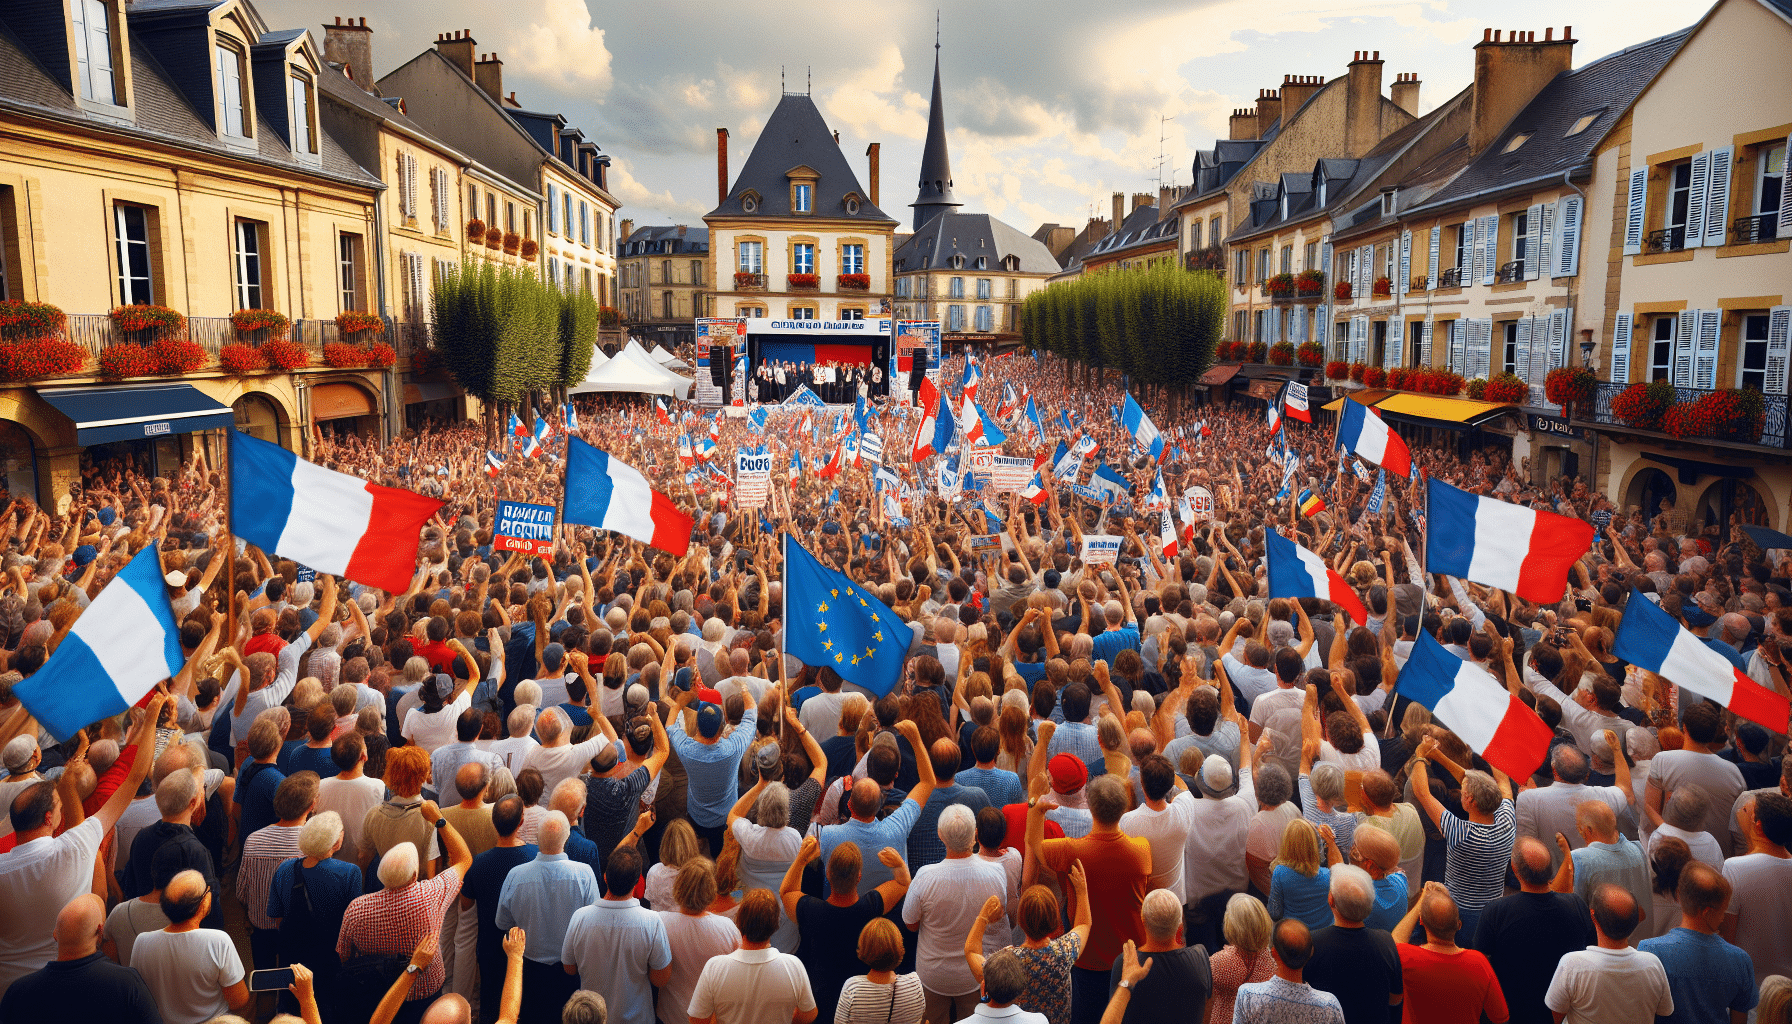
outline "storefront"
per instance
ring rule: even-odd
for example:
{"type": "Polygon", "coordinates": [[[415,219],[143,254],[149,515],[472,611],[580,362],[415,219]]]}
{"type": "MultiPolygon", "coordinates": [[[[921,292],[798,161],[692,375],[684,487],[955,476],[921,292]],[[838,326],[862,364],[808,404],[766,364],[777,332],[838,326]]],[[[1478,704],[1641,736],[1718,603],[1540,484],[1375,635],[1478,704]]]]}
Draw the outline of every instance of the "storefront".
{"type": "Polygon", "coordinates": [[[338,381],[313,385],[309,390],[312,422],[322,435],[351,436],[374,439],[381,438],[378,401],[374,393],[360,384],[338,381]]]}
{"type": "Polygon", "coordinates": [[[233,428],[236,419],[233,411],[186,383],[152,385],[41,389],[38,396],[73,423],[83,468],[99,466],[116,459],[149,476],[170,476],[178,471],[185,453],[181,437],[200,431],[233,428]]]}
{"type": "Polygon", "coordinates": [[[439,424],[453,424],[464,418],[463,396],[455,385],[446,381],[420,381],[413,376],[403,387],[405,429],[419,430],[428,422],[439,424]]]}

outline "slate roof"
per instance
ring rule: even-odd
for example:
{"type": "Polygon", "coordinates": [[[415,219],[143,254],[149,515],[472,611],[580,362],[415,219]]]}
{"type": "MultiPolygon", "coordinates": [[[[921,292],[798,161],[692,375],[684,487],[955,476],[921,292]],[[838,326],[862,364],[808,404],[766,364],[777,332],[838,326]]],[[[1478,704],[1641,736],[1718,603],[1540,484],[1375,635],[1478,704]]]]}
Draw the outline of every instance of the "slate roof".
{"type": "Polygon", "coordinates": [[[926,221],[963,204],[955,201],[944,120],[938,45],[936,42],[936,55],[928,126],[918,180],[917,198],[914,203],[913,227],[919,232],[926,221]]]}
{"type": "Polygon", "coordinates": [[[1644,42],[1555,77],[1516,115],[1495,141],[1417,211],[1467,202],[1555,177],[1589,162],[1594,149],[1689,37],[1690,27],[1644,42]],[[1589,126],[1571,137],[1565,134],[1584,115],[1598,111],[1598,116],[1589,126]],[[1530,137],[1510,154],[1505,150],[1514,137],[1528,133],[1530,137]]]}
{"type": "Polygon", "coordinates": [[[818,217],[893,224],[897,221],[873,205],[809,95],[784,94],[767,121],[732,186],[727,199],[706,216],[785,218],[796,216],[791,210],[788,172],[800,166],[807,166],[820,174],[812,201],[812,214],[818,217]],[[740,199],[749,188],[759,195],[758,210],[747,214],[740,199]],[[847,213],[844,200],[850,191],[859,194],[858,213],[847,213]]]}
{"type": "Polygon", "coordinates": [[[668,241],[674,243],[670,254],[689,254],[709,252],[709,233],[707,227],[697,227],[686,225],[684,236],[679,237],[679,225],[638,226],[622,243],[621,257],[667,254],[661,243],[668,241]],[[633,248],[638,244],[644,247],[638,249],[633,248]]]}
{"type": "Polygon", "coordinates": [[[1083,262],[1115,258],[1126,251],[1161,244],[1168,239],[1172,244],[1179,237],[1180,221],[1175,217],[1158,218],[1158,206],[1145,205],[1137,208],[1125,218],[1119,228],[1097,243],[1082,258],[1083,262]]]}
{"type": "Polygon", "coordinates": [[[892,257],[895,273],[910,273],[925,269],[940,270],[949,268],[951,256],[961,255],[966,258],[965,270],[974,269],[977,257],[986,257],[990,271],[1001,270],[1001,260],[1011,255],[1019,258],[1018,270],[1022,273],[1053,274],[1061,269],[1045,244],[988,214],[948,211],[935,215],[896,249],[892,257]],[[931,258],[924,266],[923,256],[931,258]]]}
{"type": "MultiPolygon", "coordinates": [[[[257,105],[256,149],[250,152],[223,144],[208,120],[197,113],[143,40],[132,34],[130,50],[134,123],[92,115],[76,104],[72,94],[38,63],[7,23],[0,18],[0,107],[133,135],[149,142],[196,150],[227,159],[266,164],[290,173],[328,178],[371,189],[385,188],[378,176],[360,167],[327,130],[319,131],[319,164],[297,160],[257,105]]],[[[221,0],[138,0],[130,9],[133,16],[142,12],[184,9],[210,9],[221,0]]]]}

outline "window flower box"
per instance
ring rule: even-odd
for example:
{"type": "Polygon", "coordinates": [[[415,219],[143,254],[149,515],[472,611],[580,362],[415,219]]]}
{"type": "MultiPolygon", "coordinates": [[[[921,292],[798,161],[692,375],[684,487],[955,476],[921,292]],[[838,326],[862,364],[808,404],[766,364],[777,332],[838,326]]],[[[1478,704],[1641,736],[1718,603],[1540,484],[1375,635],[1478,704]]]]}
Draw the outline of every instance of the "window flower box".
{"type": "Polygon", "coordinates": [[[1363,382],[1366,388],[1381,388],[1386,386],[1388,382],[1386,370],[1379,366],[1369,366],[1364,370],[1363,382]]]}
{"type": "Polygon", "coordinates": [[[1349,380],[1360,384],[1364,383],[1368,367],[1365,363],[1357,362],[1351,364],[1349,374],[1349,380]]]}
{"type": "Polygon", "coordinates": [[[1351,283],[1347,281],[1340,281],[1334,287],[1333,292],[1333,296],[1335,300],[1340,302],[1351,301],[1353,296],[1351,283]]]}
{"type": "Polygon", "coordinates": [[[1341,360],[1336,360],[1326,363],[1325,374],[1327,379],[1341,381],[1348,379],[1350,375],[1350,364],[1341,360]]]}
{"type": "Polygon", "coordinates": [[[255,334],[265,332],[264,338],[272,338],[285,337],[290,327],[290,319],[274,310],[258,309],[241,309],[233,312],[230,317],[234,330],[240,334],[255,334]]]}
{"type": "Polygon", "coordinates": [[[1316,297],[1323,293],[1325,277],[1324,272],[1316,269],[1308,269],[1295,276],[1295,286],[1297,294],[1302,297],[1316,297]]]}
{"type": "Polygon", "coordinates": [[[309,366],[311,361],[311,352],[302,345],[289,340],[281,339],[264,344],[261,348],[271,368],[283,372],[288,372],[309,366]]]}
{"type": "Polygon", "coordinates": [[[221,346],[219,356],[220,365],[229,374],[235,376],[244,376],[264,371],[267,367],[267,363],[260,347],[242,343],[233,342],[221,346]]]}
{"type": "Polygon", "coordinates": [[[179,312],[168,307],[156,305],[129,305],[115,308],[108,313],[117,330],[129,333],[154,330],[163,333],[177,332],[186,329],[186,318],[179,312]]]}
{"type": "Polygon", "coordinates": [[[487,226],[483,220],[476,218],[468,220],[465,229],[469,241],[475,244],[483,241],[486,234],[487,226]]]}
{"type": "Polygon", "coordinates": [[[1295,347],[1293,343],[1284,341],[1274,344],[1269,351],[1269,360],[1271,364],[1278,366],[1292,366],[1295,356],[1295,347]]]}
{"type": "Polygon", "coordinates": [[[102,376],[111,379],[117,379],[146,376],[153,372],[154,362],[147,347],[131,342],[120,342],[105,347],[98,353],[98,366],[102,376]]]}
{"type": "Polygon", "coordinates": [[[483,241],[487,248],[495,250],[501,249],[503,244],[504,232],[500,229],[496,227],[488,227],[485,232],[483,241]]]}
{"type": "Polygon", "coordinates": [[[1269,278],[1265,283],[1265,290],[1268,295],[1278,298],[1286,298],[1293,295],[1296,286],[1294,274],[1289,273],[1280,273],[1269,278]]]}
{"type": "Polygon", "coordinates": [[[842,290],[868,291],[871,277],[867,274],[839,274],[837,278],[837,287],[842,290]]]}
{"type": "Polygon", "coordinates": [[[1383,297],[1392,295],[1392,282],[1388,277],[1382,276],[1376,278],[1372,286],[1372,292],[1374,296],[1383,297]]]}
{"type": "Polygon", "coordinates": [[[0,338],[11,339],[45,338],[52,337],[59,333],[66,324],[66,315],[59,307],[46,303],[9,300],[0,303],[0,338]]]}
{"type": "Polygon", "coordinates": [[[1529,385],[1515,374],[1502,373],[1488,381],[1483,392],[1486,402],[1523,404],[1529,397],[1529,385]]]}
{"type": "Polygon", "coordinates": [[[354,311],[346,311],[338,314],[335,320],[339,333],[345,335],[352,335],[365,332],[376,334],[382,334],[386,323],[382,318],[370,312],[354,311]]]}
{"type": "Polygon", "coordinates": [[[1296,355],[1298,363],[1302,366],[1316,368],[1322,366],[1324,362],[1324,352],[1323,343],[1316,341],[1310,341],[1302,344],[1298,347],[1296,355]]]}
{"type": "Polygon", "coordinates": [[[177,376],[193,372],[206,364],[209,358],[201,344],[184,338],[163,337],[158,339],[150,346],[149,351],[154,371],[160,375],[177,376]]]}
{"type": "Polygon", "coordinates": [[[372,369],[384,369],[394,366],[397,360],[396,352],[393,347],[383,342],[374,342],[366,347],[365,364],[372,369]]]}
{"type": "Polygon", "coordinates": [[[342,369],[360,368],[366,364],[366,349],[358,345],[343,343],[328,343],[323,346],[323,359],[325,364],[331,368],[342,369]]]}
{"type": "Polygon", "coordinates": [[[86,349],[80,344],[53,337],[28,337],[20,340],[0,343],[0,381],[28,381],[46,377],[70,375],[81,371],[86,361],[86,349]]]}
{"type": "Polygon", "coordinates": [[[521,235],[513,231],[502,234],[502,248],[505,253],[513,255],[518,254],[522,241],[521,235]]]}
{"type": "Polygon", "coordinates": [[[535,261],[539,253],[539,244],[533,239],[525,239],[521,242],[519,253],[522,258],[527,261],[535,261]]]}
{"type": "Polygon", "coordinates": [[[817,274],[792,273],[787,275],[787,285],[790,290],[797,291],[809,291],[818,290],[820,280],[817,274]]]}

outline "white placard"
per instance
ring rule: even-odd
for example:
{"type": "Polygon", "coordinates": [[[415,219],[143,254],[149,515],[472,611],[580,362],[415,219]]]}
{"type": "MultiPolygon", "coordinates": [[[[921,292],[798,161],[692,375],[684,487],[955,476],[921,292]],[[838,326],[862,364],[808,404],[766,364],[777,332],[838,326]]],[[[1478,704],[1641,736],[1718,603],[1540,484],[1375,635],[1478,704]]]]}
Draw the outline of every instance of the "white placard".
{"type": "Polygon", "coordinates": [[[1115,565],[1123,538],[1115,535],[1084,535],[1081,557],[1085,565],[1115,565]]]}

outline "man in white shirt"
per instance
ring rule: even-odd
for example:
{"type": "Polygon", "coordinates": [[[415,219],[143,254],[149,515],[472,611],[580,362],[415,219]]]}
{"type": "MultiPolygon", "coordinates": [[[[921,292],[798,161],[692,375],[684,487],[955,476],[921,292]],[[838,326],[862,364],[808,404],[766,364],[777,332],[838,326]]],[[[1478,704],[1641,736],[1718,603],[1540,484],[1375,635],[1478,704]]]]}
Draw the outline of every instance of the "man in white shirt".
{"type": "Polygon", "coordinates": [[[1600,800],[1612,808],[1621,832],[1631,839],[1637,838],[1632,809],[1633,790],[1622,786],[1602,787],[1585,785],[1591,768],[1587,755],[1574,745],[1560,744],[1553,749],[1549,764],[1555,780],[1551,785],[1519,791],[1516,805],[1518,836],[1538,839],[1552,850],[1552,870],[1561,867],[1562,853],[1554,842],[1558,832],[1568,837],[1572,850],[1584,845],[1575,826],[1576,807],[1587,800],[1600,800]]]}
{"type": "Polygon", "coordinates": [[[1003,949],[984,961],[982,992],[986,1001],[977,1005],[972,1013],[956,1024],[982,1024],[987,1021],[997,1020],[1010,1024],[1049,1024],[1048,1018],[1043,1014],[1023,1010],[1015,1004],[1025,993],[1029,984],[1028,971],[1011,949],[1003,949]]]}
{"type": "Polygon", "coordinates": [[[1258,808],[1247,745],[1241,736],[1236,794],[1224,796],[1233,786],[1233,772],[1228,761],[1219,757],[1206,757],[1194,782],[1203,797],[1192,802],[1190,826],[1182,855],[1187,942],[1218,951],[1223,945],[1222,922],[1225,905],[1232,895],[1249,889],[1250,877],[1245,854],[1253,816],[1258,808]]]}
{"type": "Polygon", "coordinates": [[[331,760],[338,770],[338,775],[320,781],[316,805],[317,812],[336,811],[342,819],[343,828],[341,850],[354,851],[359,849],[360,832],[367,813],[384,801],[386,787],[381,779],[365,777],[364,770],[367,759],[365,741],[359,732],[352,731],[337,738],[332,745],[331,760]]]}
{"type": "Polygon", "coordinates": [[[467,708],[455,719],[456,741],[436,748],[431,755],[432,788],[441,800],[452,800],[456,791],[454,785],[456,774],[463,765],[476,762],[483,764],[490,770],[503,766],[503,762],[491,753],[477,747],[476,742],[483,723],[483,715],[478,709],[467,708]]]}
{"type": "Polygon", "coordinates": [[[770,939],[779,926],[781,913],[777,898],[767,889],[751,889],[736,910],[736,922],[742,937],[740,948],[728,954],[711,958],[704,966],[686,1012],[694,1021],[714,1018],[717,1024],[813,1024],[818,1011],[803,961],[770,946],[770,939]]]}
{"type": "MultiPolygon", "coordinates": [[[[85,762],[87,745],[84,732],[77,749],[57,783],[41,782],[16,794],[7,809],[18,844],[0,859],[0,957],[0,997],[18,979],[39,969],[56,957],[56,943],[49,925],[70,901],[93,886],[95,862],[101,844],[152,769],[150,756],[136,757],[124,781],[94,816],[86,818],[75,783],[82,773],[71,769],[85,762]],[[70,827],[56,835],[65,820],[70,827]]],[[[167,695],[154,696],[131,734],[131,742],[147,751],[167,695]]]]}
{"type": "Polygon", "coordinates": [[[565,648],[555,641],[544,646],[541,658],[541,674],[533,680],[541,687],[543,707],[553,707],[569,702],[567,683],[571,675],[565,671],[567,656],[565,648]]]}
{"type": "Polygon", "coordinates": [[[538,709],[534,704],[520,703],[510,713],[506,721],[507,738],[484,742],[488,753],[514,774],[521,772],[530,753],[540,745],[530,734],[533,727],[538,709]]]}
{"type": "Polygon", "coordinates": [[[1626,941],[1642,919],[1642,909],[1629,893],[1617,885],[1603,884],[1592,891],[1590,900],[1598,944],[1563,956],[1545,995],[1545,1005],[1567,1024],[1633,1024],[1674,1013],[1674,1003],[1665,970],[1656,955],[1631,948],[1626,941]]]}
{"type": "Polygon", "coordinates": [[[1178,776],[1172,763],[1164,756],[1153,753],[1145,756],[1139,763],[1139,780],[1144,792],[1145,802],[1120,818],[1120,830],[1133,838],[1145,838],[1150,845],[1152,871],[1148,883],[1148,889],[1169,889],[1181,904],[1188,903],[1184,866],[1184,849],[1195,822],[1194,807],[1198,802],[1178,776]]]}
{"type": "Polygon", "coordinates": [[[161,907],[171,923],[163,930],[139,935],[134,946],[131,966],[140,973],[154,996],[166,1024],[203,1024],[225,1013],[243,1010],[251,1000],[242,963],[231,938],[224,931],[199,927],[214,896],[200,872],[189,870],[178,873],[164,890],[161,907]]]}
{"type": "MultiPolygon", "coordinates": [[[[544,782],[544,792],[551,793],[560,782],[578,776],[600,748],[616,743],[616,735],[607,717],[596,715],[592,716],[602,733],[581,743],[571,744],[572,723],[566,713],[560,708],[550,706],[541,712],[535,726],[542,745],[530,752],[524,760],[524,768],[534,767],[541,772],[544,782]]],[[[618,750],[621,757],[626,751],[618,750]]]]}
{"type": "Polygon", "coordinates": [[[1754,965],[1757,983],[1770,976],[1792,974],[1792,931],[1786,924],[1792,917],[1792,852],[1792,799],[1775,792],[1759,796],[1742,814],[1753,852],[1726,860],[1721,873],[1732,885],[1732,896],[1722,929],[1723,938],[1748,953],[1754,965]]]}
{"type": "MultiPolygon", "coordinates": [[[[1746,785],[1736,765],[1718,756],[1715,751],[1723,745],[1722,709],[1714,703],[1701,700],[1683,711],[1683,747],[1679,750],[1665,750],[1652,759],[1645,799],[1650,810],[1658,817],[1675,789],[1684,785],[1697,785],[1706,791],[1709,803],[1703,829],[1721,844],[1728,843],[1730,833],[1729,810],[1746,785]]],[[[1694,700],[1698,698],[1683,691],[1683,700],[1694,700]]]]}
{"type": "MultiPolygon", "coordinates": [[[[953,804],[941,812],[936,830],[946,851],[946,859],[918,870],[903,902],[903,923],[919,932],[915,972],[922,984],[928,1020],[955,1020],[970,1013],[978,1001],[978,986],[963,953],[965,939],[985,902],[991,895],[1006,902],[1007,874],[999,865],[972,856],[976,835],[975,813],[965,805],[953,804]]],[[[986,933],[983,951],[986,957],[1003,946],[998,932],[986,933]]]]}

